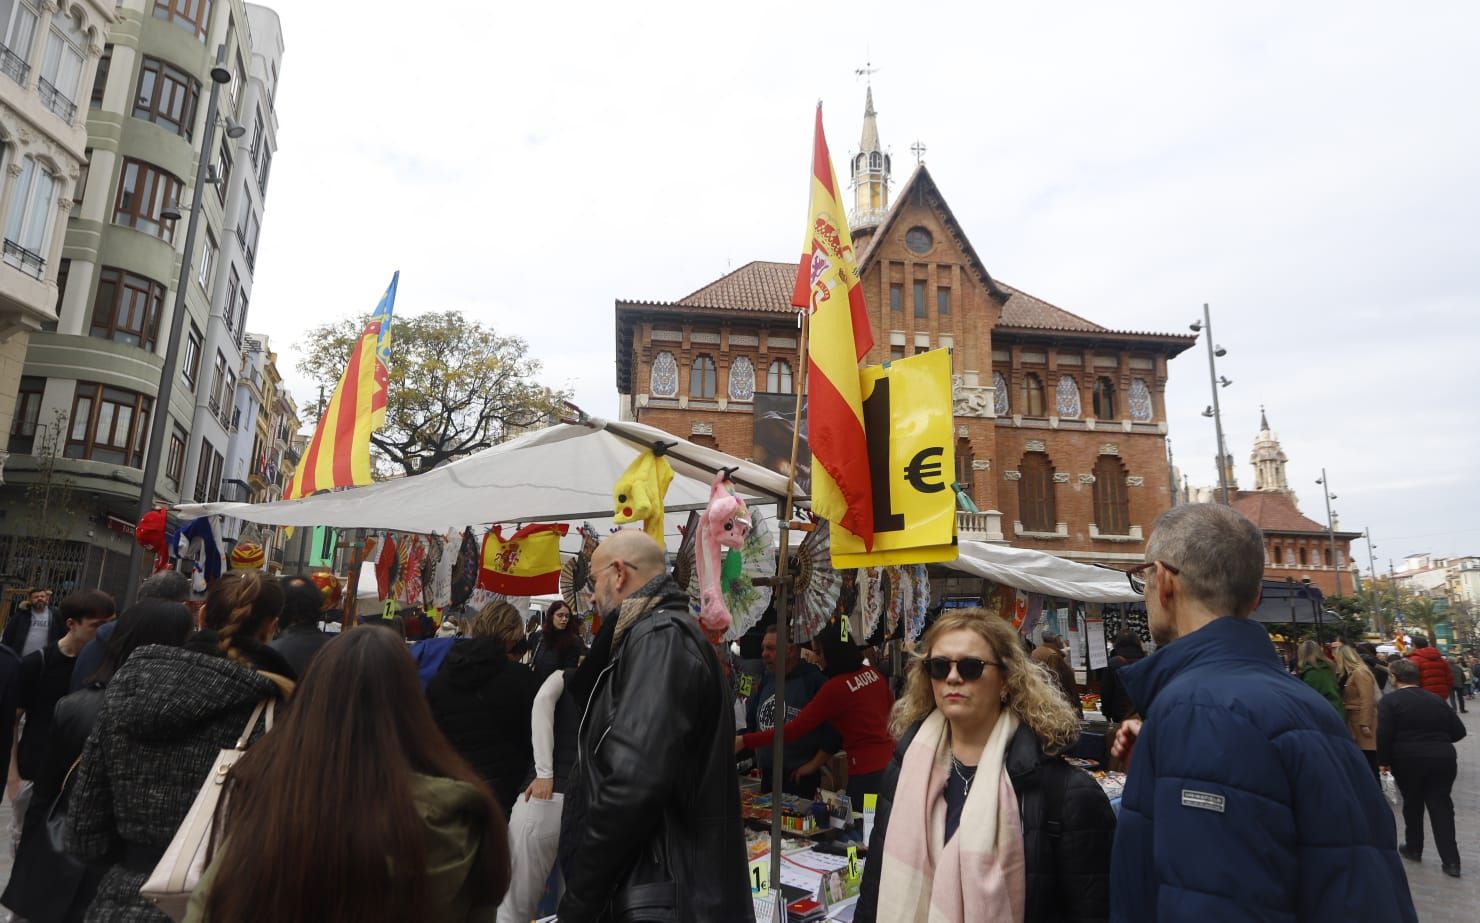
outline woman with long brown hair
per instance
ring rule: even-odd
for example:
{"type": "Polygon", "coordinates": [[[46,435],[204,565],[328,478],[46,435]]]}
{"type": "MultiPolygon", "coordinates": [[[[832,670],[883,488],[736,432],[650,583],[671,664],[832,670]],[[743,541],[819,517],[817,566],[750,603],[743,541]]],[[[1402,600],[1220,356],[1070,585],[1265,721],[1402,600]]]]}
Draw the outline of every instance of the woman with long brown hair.
{"type": "Polygon", "coordinates": [[[985,609],[945,612],[922,638],[891,718],[891,731],[900,741],[881,790],[856,919],[859,923],[987,920],[1046,921],[1104,920],[1108,915],[1109,862],[1116,818],[1104,793],[1094,779],[1059,758],[1078,736],[1079,724],[1047,668],[1031,660],[1011,624],[985,609]]]}
{"type": "Polygon", "coordinates": [[[263,664],[274,660],[260,655],[275,628],[284,598],[277,581],[255,572],[233,572],[213,582],[204,608],[211,631],[196,633],[183,649],[155,644],[135,649],[108,683],[96,725],[86,743],[69,798],[67,850],[84,861],[109,864],[85,919],[97,923],[169,923],[169,918],[137,893],[181,824],[222,748],[234,746],[256,705],[265,699],[284,700],[294,687],[290,679],[263,664]]]}
{"type": "Polygon", "coordinates": [[[414,666],[401,640],[390,630],[366,625],[341,634],[325,645],[273,731],[252,747],[232,770],[219,819],[224,839],[192,897],[187,921],[302,923],[349,920],[359,923],[430,923],[490,919],[508,884],[509,867],[505,821],[485,784],[439,732],[422,695],[414,666]]]}
{"type": "Polygon", "coordinates": [[[1336,666],[1348,730],[1369,764],[1375,776],[1380,777],[1377,755],[1378,689],[1376,679],[1354,646],[1342,643],[1335,648],[1336,666]]]}

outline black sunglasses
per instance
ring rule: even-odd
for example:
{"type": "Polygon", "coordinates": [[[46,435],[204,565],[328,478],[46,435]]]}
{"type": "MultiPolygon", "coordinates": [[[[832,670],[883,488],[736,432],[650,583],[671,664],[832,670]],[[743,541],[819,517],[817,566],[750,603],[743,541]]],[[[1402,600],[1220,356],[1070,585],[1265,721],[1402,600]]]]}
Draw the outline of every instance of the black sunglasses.
{"type": "Polygon", "coordinates": [[[963,681],[971,682],[980,679],[987,665],[1005,669],[1005,665],[999,662],[989,661],[974,657],[956,659],[934,656],[924,659],[925,667],[931,678],[940,681],[946,680],[950,676],[953,664],[963,681]]]}
{"type": "Polygon", "coordinates": [[[1133,590],[1139,594],[1145,595],[1146,581],[1141,575],[1159,564],[1172,575],[1180,575],[1180,569],[1163,561],[1148,561],[1132,568],[1125,573],[1133,590]]]}

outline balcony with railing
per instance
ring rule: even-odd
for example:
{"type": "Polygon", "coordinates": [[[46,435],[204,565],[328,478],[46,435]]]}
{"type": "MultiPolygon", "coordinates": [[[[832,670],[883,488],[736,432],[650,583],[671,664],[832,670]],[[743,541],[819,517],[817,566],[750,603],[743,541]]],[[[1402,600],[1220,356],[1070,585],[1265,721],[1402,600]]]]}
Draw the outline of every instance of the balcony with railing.
{"type": "Polygon", "coordinates": [[[46,261],[42,255],[29,250],[12,240],[6,239],[3,245],[3,258],[4,262],[39,280],[43,278],[46,261]]]}
{"type": "Polygon", "coordinates": [[[995,543],[1005,543],[1005,538],[1002,531],[1002,514],[994,509],[977,512],[958,511],[956,515],[958,521],[957,530],[959,539],[995,543]]]}
{"type": "Polygon", "coordinates": [[[44,105],[70,125],[76,113],[77,106],[68,96],[44,78],[39,78],[38,83],[38,91],[44,105]]]}
{"type": "Polygon", "coordinates": [[[22,56],[17,54],[5,45],[0,44],[0,70],[18,83],[24,85],[30,69],[29,65],[22,56]]]}

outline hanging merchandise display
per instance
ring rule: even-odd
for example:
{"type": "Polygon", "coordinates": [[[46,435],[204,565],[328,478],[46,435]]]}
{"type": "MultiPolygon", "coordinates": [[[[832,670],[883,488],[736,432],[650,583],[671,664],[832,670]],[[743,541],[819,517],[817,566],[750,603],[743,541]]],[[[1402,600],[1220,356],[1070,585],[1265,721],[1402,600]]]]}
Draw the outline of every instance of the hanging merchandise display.
{"type": "Polygon", "coordinates": [[[591,561],[601,538],[588,521],[582,524],[578,531],[582,539],[581,549],[562,565],[559,583],[559,591],[565,603],[577,617],[582,617],[594,607],[593,596],[590,586],[591,574],[591,561]]]}
{"type": "Polygon", "coordinates": [[[912,643],[918,640],[923,633],[930,604],[931,588],[926,565],[920,564],[901,568],[910,572],[910,586],[913,594],[908,601],[909,607],[905,614],[906,622],[906,640],[912,643]]]}
{"type": "Polygon", "coordinates": [[[404,569],[403,589],[399,598],[409,606],[420,606],[423,602],[424,575],[423,570],[427,554],[427,542],[424,536],[410,536],[407,542],[408,549],[404,569]]]}
{"type": "Polygon", "coordinates": [[[814,530],[804,538],[796,550],[796,587],[793,611],[793,640],[799,643],[809,641],[819,633],[837,613],[842,586],[841,576],[831,565],[830,538],[830,522],[819,519],[814,530]]]}
{"type": "MultiPolygon", "coordinates": [[[[760,511],[751,511],[752,527],[738,553],[738,572],[734,563],[727,564],[721,578],[723,596],[733,621],[725,636],[732,641],[745,634],[758,622],[769,606],[772,598],[772,589],[768,586],[759,586],[754,583],[756,578],[775,576],[777,564],[777,552],[774,538],[775,526],[760,511]]],[[[690,599],[690,610],[697,616],[700,610],[701,591],[697,566],[686,588],[690,599]]]]}
{"type": "Polygon", "coordinates": [[[832,541],[835,566],[900,565],[949,561],[956,559],[956,495],[952,485],[956,467],[950,351],[939,349],[860,370],[872,492],[873,546],[840,526],[832,541]]]}
{"type": "Polygon", "coordinates": [[[396,574],[391,586],[389,598],[399,601],[405,598],[405,588],[408,577],[409,562],[413,543],[412,537],[403,534],[399,538],[396,547],[397,565],[396,574]]]}
{"type": "Polygon", "coordinates": [[[865,638],[873,638],[882,621],[886,606],[888,594],[888,582],[885,575],[885,567],[867,567],[858,569],[858,585],[859,609],[862,619],[862,633],[865,638]]]}
{"type": "Polygon", "coordinates": [[[495,526],[485,535],[478,584],[491,592],[525,596],[558,592],[561,567],[559,539],[568,532],[568,524],[534,524],[525,526],[505,540],[500,526],[495,526]]]}
{"type": "Polygon", "coordinates": [[[620,524],[642,521],[647,534],[665,548],[664,523],[664,501],[674,474],[670,463],[651,449],[640,454],[629,466],[617,481],[613,489],[614,510],[613,521],[620,524]]]}
{"type": "Polygon", "coordinates": [[[389,597],[396,582],[399,566],[399,553],[394,535],[387,531],[381,544],[375,567],[377,586],[377,597],[383,601],[389,597]]]}
{"type": "Polygon", "coordinates": [[[430,604],[439,609],[444,609],[451,605],[452,590],[451,586],[453,568],[456,562],[458,546],[458,533],[454,530],[449,530],[445,536],[439,536],[436,543],[436,561],[432,568],[428,595],[430,604]]]}
{"type": "Polygon", "coordinates": [[[681,539],[674,558],[671,576],[677,586],[688,587],[695,575],[696,559],[696,548],[699,530],[700,511],[690,511],[685,524],[678,527],[681,539]]]}
{"type": "Polygon", "coordinates": [[[702,627],[713,640],[721,637],[731,628],[732,618],[724,597],[724,586],[738,575],[738,550],[743,547],[752,525],[744,502],[734,492],[726,474],[722,472],[713,480],[709,501],[700,519],[695,553],[696,573],[700,589],[699,619],[702,627]],[[734,558],[737,564],[730,564],[728,558],[734,558]]]}
{"type": "Polygon", "coordinates": [[[198,583],[197,591],[204,590],[206,585],[219,577],[222,571],[222,555],[210,517],[203,516],[180,526],[177,550],[177,556],[190,562],[189,570],[193,586],[198,583]]]}
{"type": "Polygon", "coordinates": [[[886,637],[891,638],[899,636],[900,626],[907,622],[912,606],[914,595],[913,579],[915,574],[911,568],[887,567],[886,572],[889,584],[889,601],[887,611],[886,637]]]}
{"type": "Polygon", "coordinates": [[[157,572],[168,568],[170,555],[168,533],[167,510],[161,507],[147,513],[140,519],[135,530],[135,540],[140,546],[154,555],[152,569],[157,572]]]}
{"type": "Polygon", "coordinates": [[[458,607],[467,604],[477,584],[479,572],[480,552],[477,540],[472,529],[468,527],[463,530],[451,575],[451,606],[458,607]]]}

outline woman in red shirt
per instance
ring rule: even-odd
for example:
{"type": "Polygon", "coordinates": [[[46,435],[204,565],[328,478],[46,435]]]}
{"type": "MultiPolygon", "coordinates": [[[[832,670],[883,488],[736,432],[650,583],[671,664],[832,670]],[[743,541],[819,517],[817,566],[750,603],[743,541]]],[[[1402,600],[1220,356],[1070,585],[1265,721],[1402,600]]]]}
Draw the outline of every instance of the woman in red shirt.
{"type": "MultiPolygon", "coordinates": [[[[864,794],[878,794],[883,774],[892,757],[895,743],[889,732],[889,717],[894,701],[887,682],[877,670],[864,663],[861,648],[841,639],[836,622],[830,624],[815,638],[814,647],[822,656],[823,668],[829,679],[794,719],[785,725],[784,732],[788,738],[809,733],[825,722],[830,723],[840,736],[849,760],[847,793],[855,810],[862,810],[864,794]]],[[[736,750],[771,746],[774,736],[774,730],[749,733],[736,738],[736,750]]],[[[797,771],[804,774],[815,771],[827,754],[818,754],[822,758],[804,765],[797,771]]]]}

